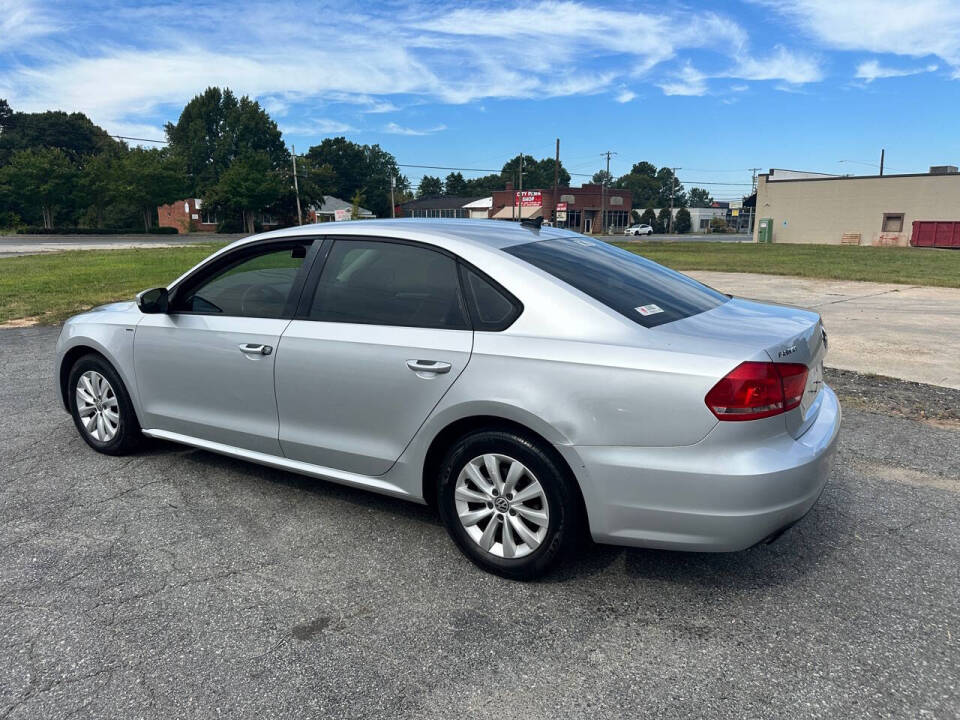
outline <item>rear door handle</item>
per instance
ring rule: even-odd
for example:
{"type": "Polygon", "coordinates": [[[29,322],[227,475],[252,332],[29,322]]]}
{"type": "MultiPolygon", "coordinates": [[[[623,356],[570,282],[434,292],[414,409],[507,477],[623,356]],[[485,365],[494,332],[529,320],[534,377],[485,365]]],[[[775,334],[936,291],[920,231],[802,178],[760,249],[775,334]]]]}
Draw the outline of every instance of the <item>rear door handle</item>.
{"type": "Polygon", "coordinates": [[[431,373],[440,374],[449,372],[452,366],[448,362],[424,360],[409,360],[405,363],[410,370],[419,373],[431,373]]]}
{"type": "Polygon", "coordinates": [[[273,349],[272,346],[261,344],[245,343],[238,346],[241,352],[250,355],[270,355],[273,349]]]}

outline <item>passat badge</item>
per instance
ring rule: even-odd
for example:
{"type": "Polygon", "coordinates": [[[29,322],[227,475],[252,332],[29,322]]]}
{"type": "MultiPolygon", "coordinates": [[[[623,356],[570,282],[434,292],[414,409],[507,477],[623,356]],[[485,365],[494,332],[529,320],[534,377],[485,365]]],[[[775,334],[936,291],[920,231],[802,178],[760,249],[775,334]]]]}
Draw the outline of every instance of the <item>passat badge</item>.
{"type": "Polygon", "coordinates": [[[798,348],[795,344],[778,352],[778,357],[781,358],[785,357],[796,352],[798,348]]]}
{"type": "Polygon", "coordinates": [[[664,312],[662,308],[655,304],[648,304],[641,306],[637,307],[634,309],[643,316],[647,316],[656,314],[664,312]]]}

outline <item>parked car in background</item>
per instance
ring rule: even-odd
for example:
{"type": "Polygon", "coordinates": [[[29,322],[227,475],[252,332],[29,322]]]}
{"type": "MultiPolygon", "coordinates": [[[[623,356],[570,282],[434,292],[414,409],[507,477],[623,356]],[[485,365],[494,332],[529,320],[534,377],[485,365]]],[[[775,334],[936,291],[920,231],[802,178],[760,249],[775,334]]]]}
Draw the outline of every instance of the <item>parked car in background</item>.
{"type": "Polygon", "coordinates": [[[115,455],[135,451],[144,435],[436,506],[452,539],[473,562],[491,572],[518,579],[536,578],[581,542],[585,528],[597,542],[698,551],[736,551],[777,536],[811,510],[827,479],[841,418],[837,396],[822,382],[826,337],[817,313],[732,298],[630,252],[570,231],[515,223],[469,220],[376,220],[289,228],[247,238],[220,250],[168,285],[68,319],[57,342],[57,379],[62,401],[84,440],[97,451],[115,455]]]}
{"type": "Polygon", "coordinates": [[[652,226],[645,224],[638,224],[627,227],[624,231],[625,235],[639,236],[652,234],[653,230],[652,226]]]}

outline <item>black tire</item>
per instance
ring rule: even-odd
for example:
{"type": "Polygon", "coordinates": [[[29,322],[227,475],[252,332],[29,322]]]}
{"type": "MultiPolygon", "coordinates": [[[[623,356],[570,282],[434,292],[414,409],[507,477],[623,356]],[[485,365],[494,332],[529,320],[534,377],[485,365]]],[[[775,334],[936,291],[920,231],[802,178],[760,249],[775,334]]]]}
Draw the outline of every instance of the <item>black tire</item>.
{"type": "MultiPolygon", "coordinates": [[[[581,497],[574,481],[556,459],[536,441],[515,432],[491,429],[475,431],[461,438],[448,452],[441,466],[437,498],[439,513],[449,533],[462,552],[481,569],[510,579],[526,581],[541,577],[575,549],[583,537],[584,520],[581,497]],[[520,462],[530,470],[542,487],[549,509],[546,534],[537,548],[521,558],[499,557],[483,549],[467,532],[458,516],[455,496],[457,479],[468,462],[483,455],[492,453],[507,456],[520,462]]],[[[503,523],[509,519],[503,514],[503,523]]]]}
{"type": "Polygon", "coordinates": [[[78,431],[83,439],[96,451],[110,455],[124,455],[133,452],[141,447],[143,440],[141,429],[128,393],[120,377],[107,360],[100,355],[91,353],[80,357],[74,364],[70,371],[66,390],[70,411],[78,431]],[[85,428],[78,411],[77,388],[83,374],[89,371],[95,371],[104,377],[110,385],[116,398],[119,415],[118,427],[114,436],[105,442],[93,437],[85,428]]]}

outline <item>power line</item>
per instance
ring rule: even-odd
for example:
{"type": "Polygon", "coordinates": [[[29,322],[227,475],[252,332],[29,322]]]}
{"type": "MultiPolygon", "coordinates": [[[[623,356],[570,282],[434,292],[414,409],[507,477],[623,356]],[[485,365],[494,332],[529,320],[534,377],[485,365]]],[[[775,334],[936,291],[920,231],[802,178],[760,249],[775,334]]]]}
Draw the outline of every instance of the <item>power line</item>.
{"type": "Polygon", "coordinates": [[[124,136],[116,135],[110,135],[110,137],[126,140],[130,140],[144,142],[148,142],[162,144],[168,144],[168,140],[161,140],[141,138],[124,136]]]}

